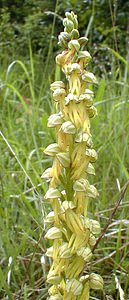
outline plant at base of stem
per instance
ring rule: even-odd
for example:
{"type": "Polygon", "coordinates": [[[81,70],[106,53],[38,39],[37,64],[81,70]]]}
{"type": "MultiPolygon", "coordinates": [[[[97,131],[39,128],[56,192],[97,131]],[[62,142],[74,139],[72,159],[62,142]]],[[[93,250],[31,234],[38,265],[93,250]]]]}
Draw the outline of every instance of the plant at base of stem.
{"type": "Polygon", "coordinates": [[[83,276],[84,265],[89,262],[92,257],[92,249],[96,242],[96,235],[100,233],[100,226],[98,222],[87,217],[88,203],[99,195],[95,187],[89,183],[88,178],[90,174],[94,175],[95,173],[93,165],[97,158],[97,154],[93,147],[92,136],[90,130],[90,119],[96,116],[97,111],[93,104],[93,96],[92,85],[97,83],[95,76],[87,70],[87,66],[91,58],[89,52],[82,50],[87,41],[85,37],[79,38],[77,15],[67,12],[63,23],[65,27],[63,32],[59,35],[59,45],[63,48],[63,52],[56,57],[56,61],[60,66],[66,77],[67,82],[66,85],[61,81],[57,81],[51,84],[51,89],[53,92],[53,96],[57,109],[57,113],[49,117],[48,126],[55,128],[56,134],[56,143],[48,146],[45,150],[45,154],[53,157],[53,166],[49,168],[43,173],[42,178],[50,182],[49,187],[45,197],[51,203],[53,210],[46,218],[46,223],[51,224],[51,228],[46,233],[45,238],[52,240],[52,246],[48,249],[46,254],[54,260],[48,274],[47,279],[48,283],[52,284],[49,290],[49,300],[88,300],[90,296],[90,289],[97,290],[103,288],[103,280],[100,275],[92,273],[87,269],[87,274],[83,276]]]}

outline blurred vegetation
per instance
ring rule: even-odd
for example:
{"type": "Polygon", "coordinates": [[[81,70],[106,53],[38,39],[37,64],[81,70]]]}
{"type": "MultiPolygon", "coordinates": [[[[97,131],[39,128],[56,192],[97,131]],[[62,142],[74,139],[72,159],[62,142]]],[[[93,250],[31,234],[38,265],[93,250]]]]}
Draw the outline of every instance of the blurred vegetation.
{"type": "MultiPolygon", "coordinates": [[[[98,110],[98,118],[92,121],[92,131],[95,147],[98,151],[99,157],[96,167],[96,176],[93,180],[100,193],[100,198],[91,204],[91,215],[96,211],[96,217],[104,227],[118,199],[119,183],[121,188],[129,178],[129,96],[129,74],[129,1],[115,0],[68,0],[64,1],[44,0],[0,0],[0,122],[1,133],[0,138],[0,221],[0,299],[23,300],[38,300],[47,299],[46,273],[51,262],[46,258],[46,265],[41,264],[41,258],[46,248],[47,241],[43,239],[45,231],[43,219],[49,208],[49,204],[45,202],[43,196],[46,190],[46,186],[41,180],[41,175],[45,169],[51,165],[51,160],[43,155],[43,149],[49,144],[55,141],[54,131],[47,127],[47,118],[54,109],[50,91],[50,83],[55,80],[60,80],[60,71],[55,64],[55,57],[59,49],[57,44],[59,32],[63,29],[62,20],[66,11],[72,10],[78,15],[80,35],[85,35],[89,37],[88,48],[93,58],[91,68],[97,76],[99,83],[98,87],[95,91],[95,105],[98,110]],[[13,257],[11,267],[9,265],[9,257],[13,257]],[[11,277],[9,282],[9,273],[11,269],[11,277]]],[[[115,279],[116,275],[125,293],[125,299],[128,299],[129,291],[129,209],[128,190],[105,236],[101,241],[95,254],[95,262],[92,266],[92,270],[101,273],[105,282],[105,295],[95,294],[96,299],[102,299],[119,300],[119,291],[116,287],[115,279]]]]}
{"type": "Polygon", "coordinates": [[[61,17],[64,17],[64,12],[72,10],[78,14],[80,35],[88,35],[89,39],[89,47],[96,58],[96,62],[99,63],[99,67],[103,68],[105,66],[110,69],[110,60],[109,55],[106,50],[106,47],[110,47],[119,52],[123,55],[127,55],[127,49],[129,37],[129,1],[115,0],[69,0],[65,1],[57,0],[59,1],[51,0],[45,1],[39,0],[36,1],[32,0],[25,0],[21,1],[17,0],[12,1],[10,0],[0,0],[0,20],[1,18],[0,27],[1,36],[0,43],[0,60],[2,65],[4,62],[9,63],[14,59],[24,56],[24,60],[28,58],[28,39],[32,40],[31,41],[33,54],[46,57],[49,47],[50,41],[52,38],[52,47],[54,51],[57,51],[57,37],[62,27],[62,22],[61,17]],[[53,18],[55,18],[54,23],[55,21],[54,31],[52,30],[53,24],[53,18]],[[89,26],[87,31],[88,24],[89,26]]]}

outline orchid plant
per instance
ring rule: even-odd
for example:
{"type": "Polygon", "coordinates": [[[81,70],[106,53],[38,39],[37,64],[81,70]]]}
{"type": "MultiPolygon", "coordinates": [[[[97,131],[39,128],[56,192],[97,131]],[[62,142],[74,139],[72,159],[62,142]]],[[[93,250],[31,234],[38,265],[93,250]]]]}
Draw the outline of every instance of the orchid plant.
{"type": "Polygon", "coordinates": [[[95,175],[94,163],[97,161],[97,154],[93,147],[90,120],[97,115],[97,111],[93,103],[94,94],[92,90],[93,85],[97,83],[96,77],[86,69],[91,58],[90,52],[83,50],[88,38],[79,36],[77,16],[72,12],[66,12],[66,17],[63,21],[64,27],[64,31],[59,34],[59,44],[63,50],[56,58],[56,62],[61,68],[66,77],[65,82],[61,81],[57,81],[51,84],[51,88],[57,111],[48,118],[48,127],[55,128],[56,136],[56,143],[51,144],[45,149],[44,153],[54,158],[52,168],[47,168],[41,177],[49,182],[49,188],[44,198],[51,203],[52,210],[47,216],[45,220],[48,228],[45,238],[51,240],[51,246],[47,250],[46,255],[52,258],[52,264],[47,277],[47,282],[51,284],[49,291],[49,300],[88,300],[90,296],[90,289],[97,290],[103,288],[103,278],[98,274],[90,272],[89,263],[92,258],[92,250],[96,242],[96,238],[100,231],[100,226],[99,222],[88,217],[88,203],[98,196],[98,192],[94,185],[89,184],[89,179],[90,175],[95,175]]]}

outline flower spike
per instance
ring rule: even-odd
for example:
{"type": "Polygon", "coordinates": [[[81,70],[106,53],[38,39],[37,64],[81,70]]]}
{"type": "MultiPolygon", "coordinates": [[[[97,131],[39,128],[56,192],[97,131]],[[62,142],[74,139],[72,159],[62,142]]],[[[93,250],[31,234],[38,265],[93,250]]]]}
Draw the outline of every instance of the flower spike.
{"type": "Polygon", "coordinates": [[[97,83],[96,77],[86,69],[91,58],[89,51],[83,49],[87,42],[87,38],[79,36],[77,16],[72,12],[66,12],[64,22],[63,20],[64,31],[59,34],[59,46],[64,50],[56,58],[57,63],[65,74],[67,83],[65,84],[61,81],[56,81],[50,85],[53,93],[53,98],[56,103],[57,112],[49,117],[48,122],[48,127],[55,128],[56,134],[56,142],[48,146],[44,151],[45,155],[53,157],[53,166],[48,168],[42,175],[42,179],[49,182],[49,188],[46,193],[45,198],[52,206],[53,211],[49,212],[45,219],[45,223],[48,228],[45,238],[50,240],[51,246],[46,252],[46,256],[50,257],[54,260],[47,276],[47,282],[51,284],[49,291],[49,300],[89,300],[91,290],[103,289],[103,279],[99,274],[91,273],[88,267],[93,256],[92,249],[96,242],[97,235],[100,234],[100,225],[98,221],[89,219],[87,215],[88,207],[88,203],[95,200],[98,196],[98,192],[94,185],[90,184],[89,175],[95,175],[95,170],[93,166],[97,159],[97,153],[93,147],[92,137],[90,129],[90,118],[97,116],[97,111],[93,104],[93,100],[94,94],[92,90],[92,86],[97,83]],[[85,265],[87,265],[87,274],[83,274],[85,265]]]}

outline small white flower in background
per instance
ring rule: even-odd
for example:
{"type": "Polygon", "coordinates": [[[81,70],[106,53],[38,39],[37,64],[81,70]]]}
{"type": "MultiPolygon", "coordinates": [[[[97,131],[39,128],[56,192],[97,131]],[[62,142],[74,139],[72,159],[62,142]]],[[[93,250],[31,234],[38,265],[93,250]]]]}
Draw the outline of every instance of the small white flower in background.
{"type": "Polygon", "coordinates": [[[46,268],[45,255],[44,254],[42,255],[40,261],[41,259],[41,263],[43,270],[44,277],[46,273],[46,268]]]}
{"type": "Polygon", "coordinates": [[[8,286],[10,286],[11,272],[11,271],[12,257],[10,255],[8,265],[9,269],[7,277],[8,286]]]}
{"type": "Polygon", "coordinates": [[[115,275],[116,288],[119,292],[120,300],[125,300],[124,293],[123,289],[122,289],[119,281],[117,276],[115,275]]]}

